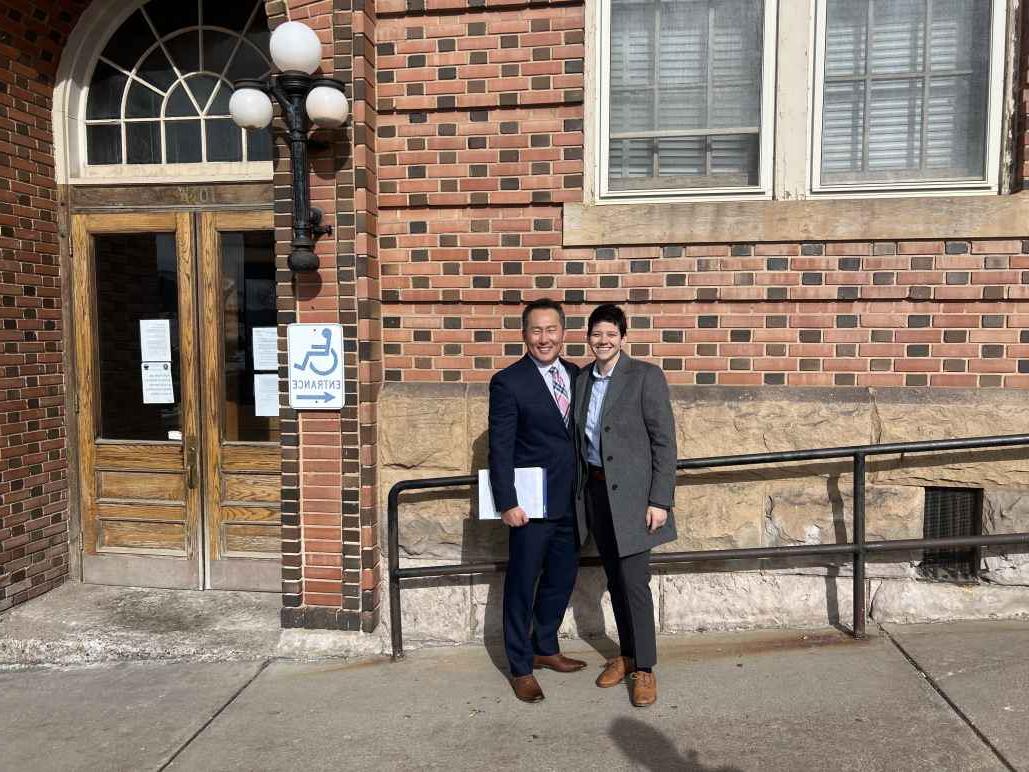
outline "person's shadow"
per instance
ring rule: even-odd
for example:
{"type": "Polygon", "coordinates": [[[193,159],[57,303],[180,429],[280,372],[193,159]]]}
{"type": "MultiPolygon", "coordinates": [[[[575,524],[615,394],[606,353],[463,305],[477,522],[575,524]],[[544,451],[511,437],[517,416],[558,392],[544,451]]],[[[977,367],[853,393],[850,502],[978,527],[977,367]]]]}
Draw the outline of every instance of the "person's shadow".
{"type": "MultiPolygon", "coordinates": [[[[494,666],[504,675],[508,675],[508,665],[503,640],[503,572],[472,575],[472,611],[476,624],[475,634],[482,637],[484,647],[494,666]]],[[[470,508],[468,518],[464,521],[461,545],[461,563],[503,561],[507,559],[507,527],[500,521],[480,520],[478,516],[478,486],[472,486],[470,493],[470,508]]],[[[488,466],[488,431],[483,431],[472,443],[472,474],[488,466]]]]}
{"type": "Polygon", "coordinates": [[[637,719],[625,717],[619,717],[612,721],[608,733],[619,749],[633,764],[648,770],[664,772],[668,770],[679,772],[743,772],[740,768],[728,765],[708,766],[699,762],[699,753],[692,749],[682,753],[669,738],[649,725],[637,719]]]}
{"type": "MultiPolygon", "coordinates": [[[[594,649],[603,661],[618,655],[620,647],[608,634],[609,603],[606,607],[602,600],[607,591],[605,574],[600,566],[580,566],[564,627],[568,631],[569,615],[574,622],[574,635],[594,649]]],[[[477,621],[476,637],[481,636],[491,661],[500,673],[507,675],[508,665],[503,640],[503,573],[478,574],[472,577],[473,609],[477,621]]],[[[652,569],[655,578],[661,574],[679,574],[700,571],[752,570],[762,565],[768,567],[824,566],[827,620],[835,629],[850,633],[850,628],[842,622],[838,584],[843,561],[806,560],[739,561],[702,566],[697,564],[656,566],[652,569]]],[[[498,521],[479,521],[477,514],[477,491],[473,488],[470,493],[469,517],[465,520],[461,549],[461,562],[492,562],[507,560],[507,527],[498,521]]],[[[827,499],[831,507],[831,517],[835,540],[840,543],[849,541],[839,474],[831,471],[825,477],[827,499]]],[[[488,434],[484,432],[473,442],[473,471],[487,467],[488,434]]],[[[597,555],[595,546],[590,539],[583,548],[582,555],[589,558],[597,555]]],[[[686,483],[687,477],[677,479],[677,487],[686,483]]]]}

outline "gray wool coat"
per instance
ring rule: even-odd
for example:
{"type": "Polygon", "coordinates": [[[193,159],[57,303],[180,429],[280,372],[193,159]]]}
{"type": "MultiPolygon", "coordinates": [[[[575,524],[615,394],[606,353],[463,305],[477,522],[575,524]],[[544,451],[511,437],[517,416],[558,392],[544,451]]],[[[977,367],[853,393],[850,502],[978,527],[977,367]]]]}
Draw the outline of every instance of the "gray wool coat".
{"type": "MultiPolygon", "coordinates": [[[[623,350],[616,364],[605,396],[600,419],[601,451],[619,556],[626,557],[676,539],[676,527],[673,512],[677,452],[675,426],[666,379],[662,370],[654,365],[632,359],[623,350]],[[667,523],[652,534],[646,527],[646,511],[649,504],[669,510],[667,523]]],[[[588,471],[585,426],[593,381],[593,364],[581,369],[575,384],[574,412],[579,470],[576,489],[576,510],[581,540],[585,540],[588,529],[585,492],[588,471]]]]}

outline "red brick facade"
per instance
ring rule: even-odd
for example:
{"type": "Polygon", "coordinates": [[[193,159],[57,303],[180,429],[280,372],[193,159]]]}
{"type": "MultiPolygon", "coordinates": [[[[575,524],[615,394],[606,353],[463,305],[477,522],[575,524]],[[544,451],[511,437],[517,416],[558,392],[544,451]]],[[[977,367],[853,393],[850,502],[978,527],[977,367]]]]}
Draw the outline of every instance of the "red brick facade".
{"type": "Polygon", "coordinates": [[[54,171],[53,129],[51,115],[54,78],[64,43],[85,3],[73,2],[29,2],[6,0],[0,3],[0,257],[0,469],[0,611],[42,593],[61,583],[68,573],[68,451],[63,358],[65,342],[62,315],[59,230],[61,221],[54,171]]]}
{"type": "MultiPolygon", "coordinates": [[[[1029,387],[1029,229],[1005,239],[970,240],[960,226],[923,241],[678,243],[643,246],[563,247],[563,204],[582,202],[584,189],[586,17],[583,3],[459,0],[266,0],[271,27],[289,18],[310,24],[323,40],[323,72],[346,81],[353,114],[344,131],[314,136],[328,143],[311,148],[313,202],[336,230],[317,244],[322,269],[314,276],[294,276],[286,267],[291,219],[289,157],[280,146],[274,181],[280,338],[290,322],[339,322],[345,332],[349,407],[337,413],[282,413],[283,625],[372,630],[378,623],[381,578],[377,452],[377,398],[384,382],[480,382],[521,354],[519,304],[544,295],[565,301],[570,315],[569,355],[583,358],[582,325],[594,303],[623,302],[630,317],[631,354],[660,363],[673,383],[704,385],[1029,387]]],[[[0,381],[0,610],[52,587],[68,573],[69,503],[59,196],[54,174],[52,84],[65,41],[86,3],[0,0],[0,269],[2,339],[0,381]]],[[[1014,165],[1029,179],[1026,142],[1028,54],[1017,54],[1019,90],[1014,165]]]]}
{"type": "MultiPolygon", "coordinates": [[[[1029,336],[1025,332],[1029,284],[1029,241],[972,241],[685,245],[594,249],[522,248],[511,252],[547,252],[541,261],[518,257],[507,262],[476,262],[477,243],[502,241],[515,228],[514,239],[539,235],[530,228],[553,208],[520,210],[516,218],[485,221],[490,232],[478,233],[473,219],[429,222],[430,240],[457,242],[454,248],[424,248],[427,238],[410,234],[411,220],[384,217],[383,233],[393,234],[404,263],[386,265],[384,323],[386,380],[480,381],[521,354],[517,304],[515,299],[549,296],[567,301],[573,329],[580,326],[593,304],[606,301],[623,302],[630,317],[631,353],[661,363],[672,383],[721,385],[1029,387],[1029,336]],[[460,311],[446,301],[448,292],[460,297],[460,311]],[[419,252],[431,255],[428,261],[417,260],[419,252]]],[[[583,356],[583,345],[572,343],[569,354],[583,356]]]]}
{"type": "Polygon", "coordinates": [[[317,31],[324,45],[322,71],[346,82],[352,117],[343,131],[314,134],[328,145],[311,147],[311,203],[325,213],[324,223],[334,226],[333,234],[318,240],[319,272],[293,276],[286,266],[291,236],[291,198],[288,154],[281,146],[275,178],[280,323],[341,323],[344,335],[344,366],[348,375],[345,409],[341,411],[301,413],[282,408],[283,625],[289,627],[372,630],[378,624],[380,567],[376,470],[376,403],[382,379],[376,229],[375,118],[373,69],[375,24],[373,11],[349,0],[281,3],[273,0],[266,5],[271,28],[288,19],[303,22],[317,31]]]}
{"type": "Polygon", "coordinates": [[[585,22],[582,4],[499,3],[474,11],[462,4],[432,3],[428,14],[421,3],[379,2],[380,190],[385,380],[390,381],[482,381],[521,354],[518,303],[544,295],[563,300],[571,317],[570,355],[583,356],[581,325],[594,303],[623,302],[631,319],[631,353],[661,364],[672,383],[706,385],[1029,387],[1029,339],[1025,301],[1029,296],[1029,239],[967,241],[959,226],[931,241],[663,244],[642,247],[562,248],[562,203],[583,200],[583,69],[585,22]]]}

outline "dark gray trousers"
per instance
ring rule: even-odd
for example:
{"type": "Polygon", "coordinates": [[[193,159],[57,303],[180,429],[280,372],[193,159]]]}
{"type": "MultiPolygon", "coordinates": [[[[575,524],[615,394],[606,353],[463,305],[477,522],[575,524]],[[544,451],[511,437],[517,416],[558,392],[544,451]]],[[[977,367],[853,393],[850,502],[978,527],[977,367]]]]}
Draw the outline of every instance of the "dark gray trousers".
{"type": "Polygon", "coordinates": [[[589,478],[586,490],[586,507],[589,527],[598,548],[606,576],[617,628],[621,655],[634,659],[636,667],[653,668],[656,663],[656,639],[653,601],[649,585],[650,577],[649,561],[650,550],[627,556],[619,557],[605,481],[589,478]]]}

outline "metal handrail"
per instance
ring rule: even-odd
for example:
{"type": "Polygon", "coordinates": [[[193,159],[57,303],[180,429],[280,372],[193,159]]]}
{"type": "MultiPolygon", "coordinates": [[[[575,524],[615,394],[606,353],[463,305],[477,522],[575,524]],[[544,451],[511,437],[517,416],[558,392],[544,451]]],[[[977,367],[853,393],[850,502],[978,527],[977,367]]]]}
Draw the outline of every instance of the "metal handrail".
{"type": "MultiPolygon", "coordinates": [[[[865,568],[868,553],[1021,544],[1029,544],[1029,532],[952,537],[892,540],[867,542],[865,538],[865,494],[866,458],[870,456],[1023,446],[1029,445],[1029,433],[984,437],[906,442],[746,454],[677,460],[677,470],[707,469],[814,460],[851,459],[853,475],[853,541],[840,543],[653,553],[649,562],[654,565],[715,561],[839,555],[853,555],[853,637],[865,638],[865,568]]],[[[403,646],[400,591],[402,579],[493,573],[504,571],[508,561],[497,561],[403,568],[399,566],[399,496],[406,491],[452,488],[478,484],[477,475],[402,480],[392,486],[388,495],[387,511],[390,612],[393,658],[403,657],[403,646]]],[[[580,565],[600,565],[599,557],[580,558],[580,565]]]]}

